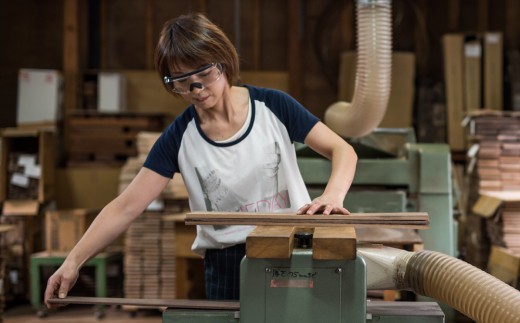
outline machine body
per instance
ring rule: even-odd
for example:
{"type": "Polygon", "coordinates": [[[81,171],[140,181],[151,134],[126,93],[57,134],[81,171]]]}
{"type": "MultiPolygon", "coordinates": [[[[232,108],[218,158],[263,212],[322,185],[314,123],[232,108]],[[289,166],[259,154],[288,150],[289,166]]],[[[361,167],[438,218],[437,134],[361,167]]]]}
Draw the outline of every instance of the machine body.
{"type": "Polygon", "coordinates": [[[315,260],[312,256],[312,250],[295,248],[290,259],[244,258],[241,265],[241,286],[240,313],[233,311],[210,311],[170,309],[163,313],[163,323],[184,322],[210,322],[277,323],[295,322],[304,323],[318,322],[359,323],[363,322],[400,323],[425,322],[438,323],[444,322],[444,314],[436,302],[367,302],[367,288],[366,263],[360,254],[353,260],[315,260]]]}

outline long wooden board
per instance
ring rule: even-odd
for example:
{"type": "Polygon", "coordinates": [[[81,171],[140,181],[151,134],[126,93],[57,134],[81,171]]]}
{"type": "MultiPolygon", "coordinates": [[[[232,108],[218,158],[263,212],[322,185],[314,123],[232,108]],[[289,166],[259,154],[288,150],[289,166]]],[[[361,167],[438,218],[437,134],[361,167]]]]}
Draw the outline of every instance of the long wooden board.
{"type": "Polygon", "coordinates": [[[298,215],[294,213],[263,213],[241,212],[191,212],[186,215],[185,223],[188,225],[251,225],[274,226],[290,226],[311,227],[328,226],[379,227],[409,228],[418,229],[427,229],[429,225],[429,218],[427,212],[389,213],[354,213],[347,215],[298,215]]]}
{"type": "Polygon", "coordinates": [[[47,300],[51,304],[60,304],[64,305],[71,304],[100,305],[125,305],[143,307],[162,307],[188,309],[221,310],[239,310],[240,306],[238,301],[218,301],[202,300],[180,299],[173,299],[169,300],[165,299],[145,299],[123,298],[84,297],[78,297],[70,296],[62,299],[58,298],[54,298],[47,300]]]}

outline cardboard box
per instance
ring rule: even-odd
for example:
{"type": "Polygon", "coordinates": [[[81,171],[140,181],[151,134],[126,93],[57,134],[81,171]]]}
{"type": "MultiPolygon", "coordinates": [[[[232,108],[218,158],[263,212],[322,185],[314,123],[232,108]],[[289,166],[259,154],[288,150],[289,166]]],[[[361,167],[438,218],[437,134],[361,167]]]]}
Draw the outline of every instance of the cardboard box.
{"type": "Polygon", "coordinates": [[[35,69],[20,69],[18,76],[17,122],[18,125],[36,123],[54,123],[60,119],[61,115],[61,110],[63,98],[63,82],[61,73],[57,70],[35,69]]]}
{"type": "Polygon", "coordinates": [[[0,164],[4,166],[0,170],[0,203],[4,203],[2,213],[5,215],[36,215],[40,204],[52,200],[55,192],[55,148],[56,144],[55,131],[48,129],[36,129],[6,128],[0,133],[1,145],[0,164]],[[12,198],[9,194],[9,185],[18,185],[23,192],[23,183],[29,183],[30,180],[36,184],[30,188],[38,191],[34,194],[30,194],[31,197],[25,197],[22,195],[18,198],[12,198]],[[10,171],[9,163],[16,163],[16,167],[20,169],[15,172],[10,171]],[[13,161],[13,156],[17,158],[13,161]]]}
{"type": "Polygon", "coordinates": [[[56,185],[56,201],[58,209],[73,209],[77,208],[94,209],[101,209],[118,195],[119,180],[121,169],[120,167],[105,167],[100,166],[96,167],[73,167],[61,168],[57,170],[56,185]]]}
{"type": "Polygon", "coordinates": [[[488,273],[499,279],[507,284],[512,286],[516,288],[519,284],[520,268],[520,255],[516,255],[507,249],[502,247],[496,246],[492,246],[489,260],[487,269],[488,273]]]}
{"type": "Polygon", "coordinates": [[[462,151],[466,148],[464,130],[461,124],[464,117],[465,110],[464,103],[464,86],[463,77],[464,79],[463,68],[464,59],[463,55],[464,39],[464,34],[447,34],[442,37],[444,62],[444,75],[446,90],[447,122],[447,140],[451,150],[462,151]]]}
{"type": "Polygon", "coordinates": [[[486,32],[483,36],[484,58],[484,108],[495,110],[503,110],[503,36],[501,32],[486,32]]]}
{"type": "Polygon", "coordinates": [[[480,195],[472,210],[474,213],[488,219],[487,222],[487,231],[489,239],[492,244],[504,246],[511,252],[520,256],[520,191],[481,191],[480,195]]]}
{"type": "Polygon", "coordinates": [[[46,211],[46,250],[49,252],[69,252],[81,238],[87,229],[98,214],[99,210],[87,209],[70,209],[72,210],[50,211],[46,211]]]}
{"type": "Polygon", "coordinates": [[[464,44],[464,83],[465,105],[465,111],[478,110],[482,108],[482,102],[481,98],[482,94],[482,74],[481,68],[482,62],[482,46],[480,38],[476,36],[469,38],[467,38],[464,44]]]}
{"type": "Polygon", "coordinates": [[[120,73],[115,73],[101,72],[98,76],[98,111],[103,112],[121,112],[127,110],[127,105],[126,76],[120,73]]]}

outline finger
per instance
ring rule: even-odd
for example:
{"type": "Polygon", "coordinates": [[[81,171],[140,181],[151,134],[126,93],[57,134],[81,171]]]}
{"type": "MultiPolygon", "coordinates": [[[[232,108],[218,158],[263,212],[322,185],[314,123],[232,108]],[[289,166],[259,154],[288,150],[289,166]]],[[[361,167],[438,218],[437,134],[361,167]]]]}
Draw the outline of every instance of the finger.
{"type": "Polygon", "coordinates": [[[323,207],[323,205],[315,203],[314,203],[310,205],[306,213],[306,214],[311,215],[315,214],[317,211],[323,207]]]}
{"type": "Polygon", "coordinates": [[[337,207],[332,210],[333,214],[342,215],[347,215],[351,213],[346,209],[347,208],[342,207],[337,207]]]}
{"type": "Polygon", "coordinates": [[[297,214],[301,215],[302,214],[306,212],[309,206],[309,204],[306,204],[300,208],[297,212],[297,214]]]}
{"type": "Polygon", "coordinates": [[[325,208],[322,213],[325,215],[330,215],[330,214],[334,208],[334,207],[330,205],[326,205],[328,206],[325,206],[325,208]]]}
{"type": "Polygon", "coordinates": [[[59,298],[61,299],[66,298],[67,294],[69,290],[69,284],[67,282],[63,281],[59,288],[58,297],[59,298]]]}
{"type": "Polygon", "coordinates": [[[56,297],[56,291],[57,291],[59,287],[59,283],[58,282],[54,282],[49,279],[44,295],[44,301],[47,307],[50,308],[55,307],[55,305],[51,304],[48,303],[48,300],[52,298],[56,297]]]}
{"type": "Polygon", "coordinates": [[[344,208],[342,208],[343,214],[348,215],[350,214],[350,211],[348,209],[344,208]]]}

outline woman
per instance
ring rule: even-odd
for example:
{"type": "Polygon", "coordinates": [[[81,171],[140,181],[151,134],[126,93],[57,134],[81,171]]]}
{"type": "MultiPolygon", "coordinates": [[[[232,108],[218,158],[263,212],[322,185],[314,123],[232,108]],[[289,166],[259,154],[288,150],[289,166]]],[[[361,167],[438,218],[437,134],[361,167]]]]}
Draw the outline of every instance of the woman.
{"type": "MultiPolygon", "coordinates": [[[[233,45],[220,29],[201,14],[190,14],[168,21],[163,28],[156,50],[156,67],[167,89],[188,102],[189,106],[164,132],[153,147],[143,167],[129,186],[103,209],[58,270],[49,278],[44,300],[57,296],[63,299],[74,284],[82,265],[127,229],[131,223],[163,190],[176,171],[181,173],[188,191],[191,211],[296,212],[300,214],[348,214],[342,203],[353,179],[357,157],[351,146],[334,133],[296,101],[286,94],[279,91],[248,86],[235,86],[239,76],[238,56],[233,45]],[[303,142],[315,151],[332,160],[332,174],[322,195],[311,201],[297,166],[293,141],[303,142]]],[[[239,299],[239,264],[245,253],[245,239],[253,226],[201,226],[197,226],[197,235],[192,248],[205,259],[206,295],[208,299],[239,299]]]]}

